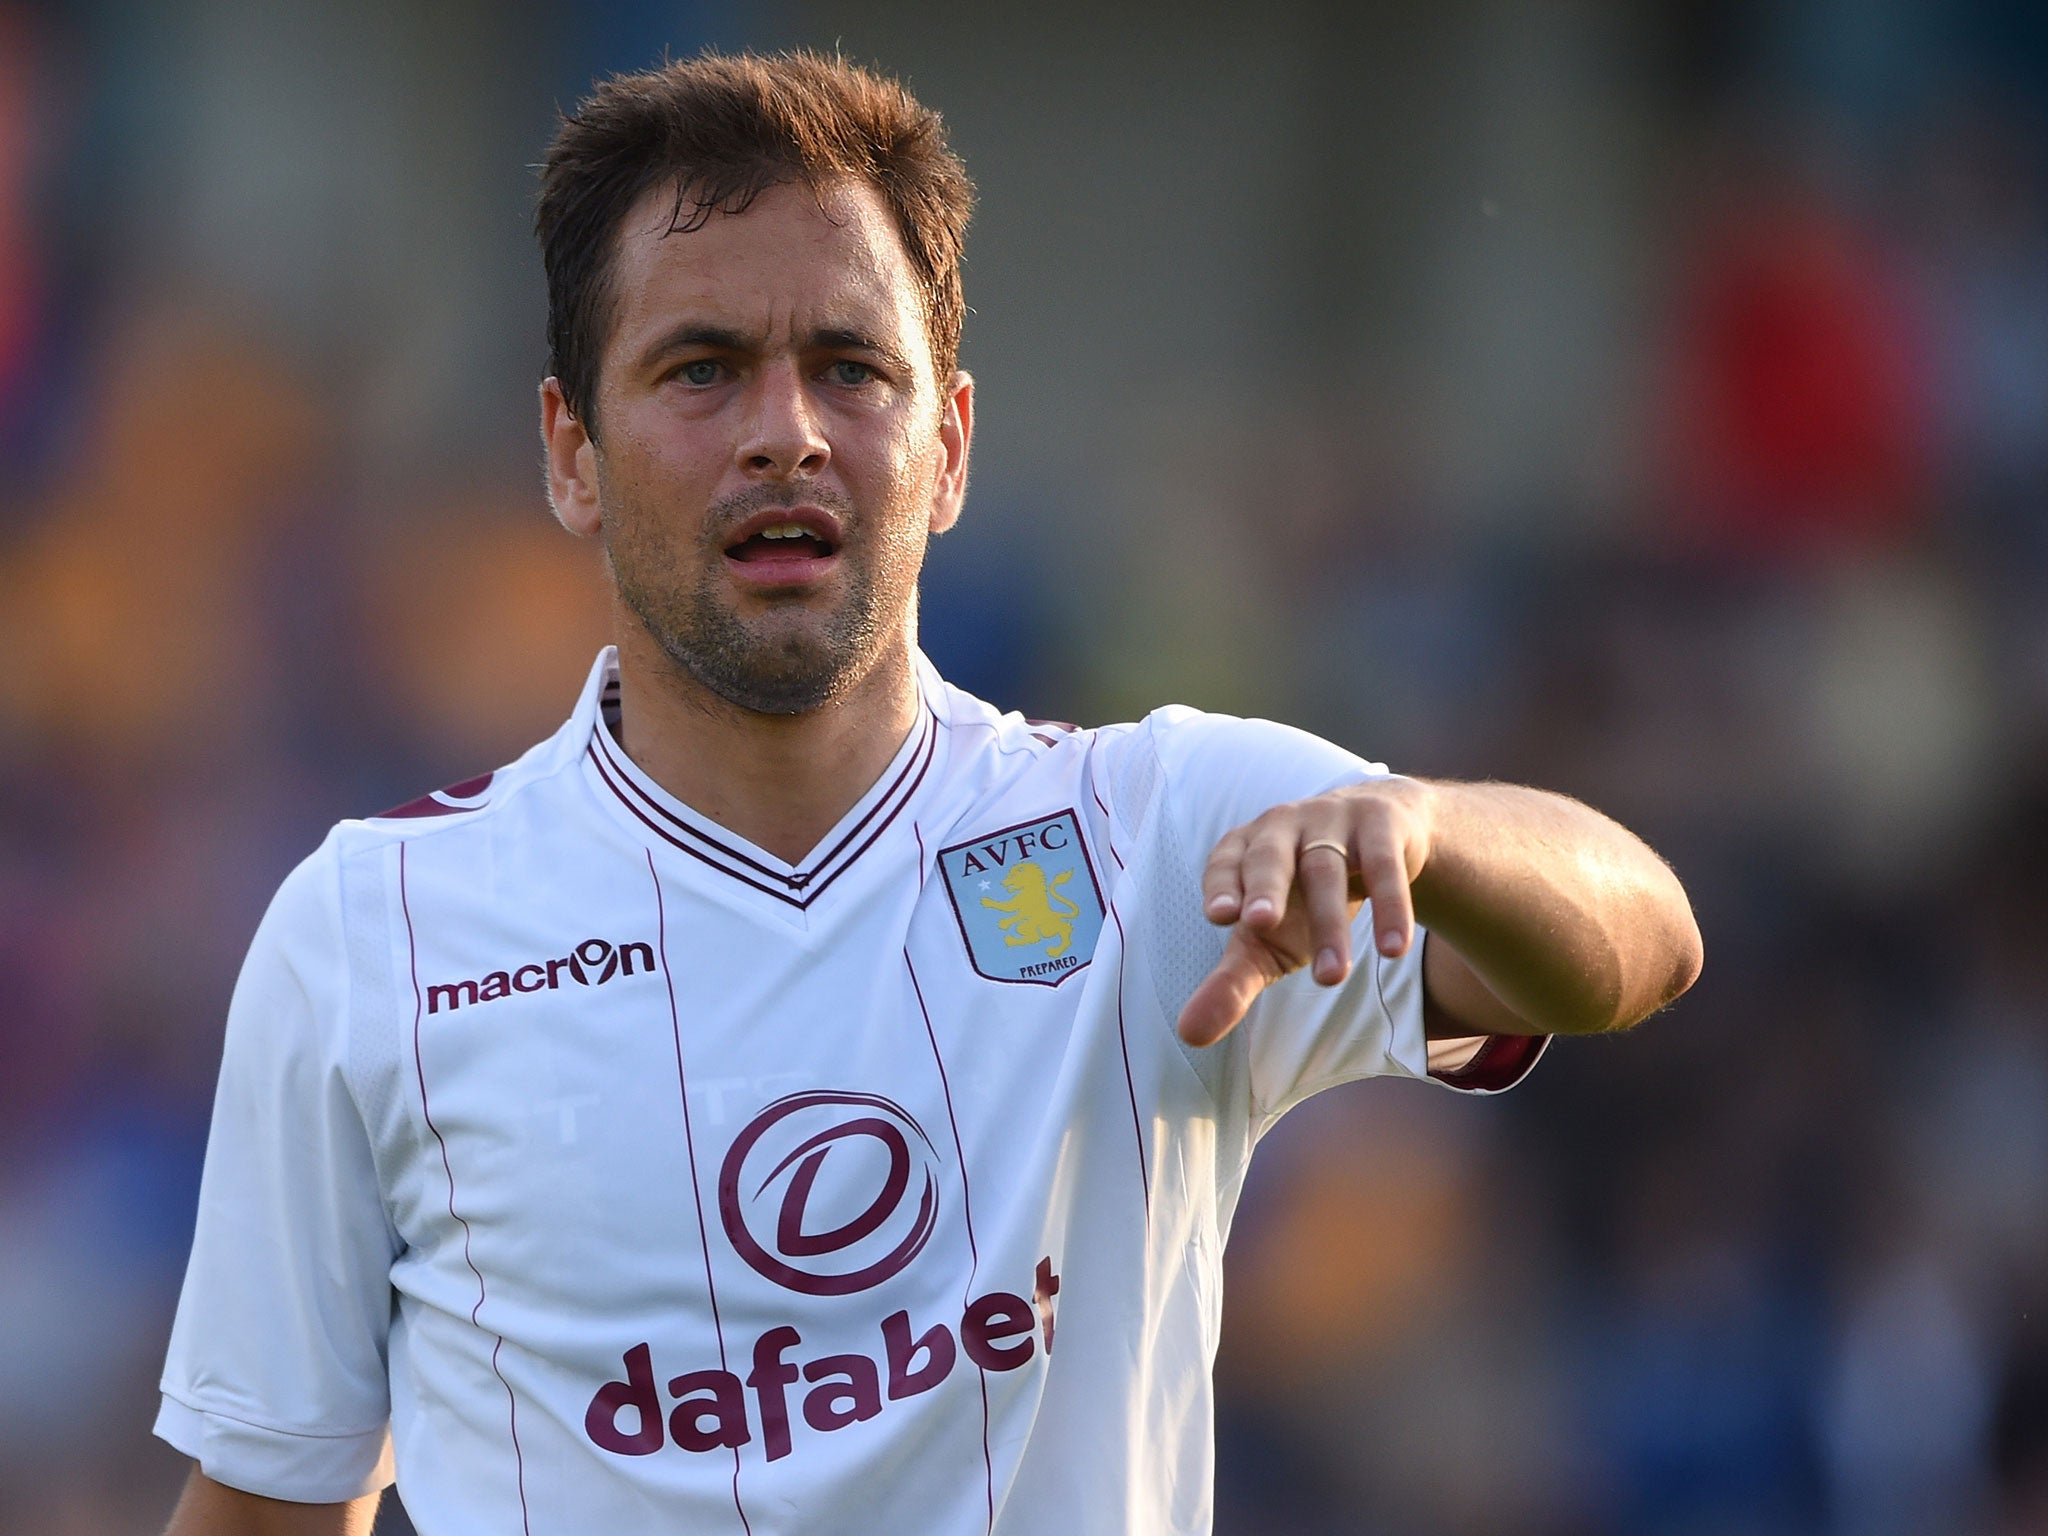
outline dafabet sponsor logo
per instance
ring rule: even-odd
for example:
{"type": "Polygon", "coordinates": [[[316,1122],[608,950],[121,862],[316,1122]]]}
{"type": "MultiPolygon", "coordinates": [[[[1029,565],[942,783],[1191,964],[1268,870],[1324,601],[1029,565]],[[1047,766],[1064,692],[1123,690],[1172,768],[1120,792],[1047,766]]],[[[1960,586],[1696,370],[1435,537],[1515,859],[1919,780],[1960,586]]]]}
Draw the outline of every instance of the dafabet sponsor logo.
{"type": "MultiPolygon", "coordinates": [[[[1028,1294],[995,1289],[969,1299],[957,1318],[915,1320],[901,1308],[856,1331],[853,1348],[792,1358],[805,1339],[797,1326],[768,1327],[746,1346],[747,1374],[707,1364],[668,1378],[664,1395],[651,1341],[622,1351],[622,1377],[600,1385],[587,1405],[584,1424],[589,1439],[604,1451],[629,1456],[650,1455],[669,1443],[688,1451],[737,1450],[758,1440],[766,1460],[780,1460],[796,1449],[795,1423],[824,1434],[870,1419],[893,1403],[931,1391],[951,1376],[962,1358],[983,1372],[1013,1372],[1052,1347],[1059,1278],[1049,1256],[1036,1265],[1028,1294]]],[[[924,1253],[937,1221],[942,1165],[935,1145],[908,1112],[881,1095],[811,1090],[786,1096],[762,1109],[730,1143],[719,1174],[719,1218],[733,1250],[756,1274],[786,1290],[813,1297],[854,1298],[887,1282],[924,1253]]]]}

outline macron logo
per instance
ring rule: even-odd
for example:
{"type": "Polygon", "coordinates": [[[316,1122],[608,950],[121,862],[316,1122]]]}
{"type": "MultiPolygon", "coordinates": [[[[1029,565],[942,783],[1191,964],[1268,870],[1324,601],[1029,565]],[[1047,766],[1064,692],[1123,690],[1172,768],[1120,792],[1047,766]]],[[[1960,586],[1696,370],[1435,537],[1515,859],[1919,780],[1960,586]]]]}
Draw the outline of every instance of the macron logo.
{"type": "Polygon", "coordinates": [[[514,994],[560,989],[564,973],[579,986],[597,986],[621,976],[632,977],[639,969],[651,974],[655,969],[653,950],[647,943],[635,941],[617,944],[593,937],[580,942],[568,955],[522,966],[510,971],[495,971],[482,978],[432,985],[427,988],[427,1013],[432,1014],[490,1002],[514,994]]]}

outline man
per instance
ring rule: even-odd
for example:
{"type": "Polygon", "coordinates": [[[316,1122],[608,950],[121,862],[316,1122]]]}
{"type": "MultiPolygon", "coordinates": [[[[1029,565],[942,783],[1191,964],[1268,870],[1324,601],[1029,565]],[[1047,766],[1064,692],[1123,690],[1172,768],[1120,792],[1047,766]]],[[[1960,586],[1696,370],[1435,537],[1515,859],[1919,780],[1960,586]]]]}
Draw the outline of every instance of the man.
{"type": "Polygon", "coordinates": [[[1400,779],[1291,728],[1167,708],[1139,724],[1084,731],[1006,716],[944,684],[915,649],[915,585],[926,542],[962,510],[974,387],[956,366],[968,184],[932,116],[894,85],[829,58],[702,58],[604,84],[557,135],[540,198],[554,372],[541,389],[550,491],[560,520],[606,548],[617,628],[567,726],[509,767],[336,832],[284,885],[256,938],[232,1007],[194,1252],[166,1369],[159,1433],[198,1461],[172,1532],[361,1532],[395,1469],[422,1533],[1206,1531],[1220,1252],[1251,1146],[1287,1107],[1327,1084],[1387,1072],[1497,1090],[1523,1073],[1548,1035],[1624,1028],[1678,995],[1698,971],[1700,944],[1681,888],[1640,841],[1581,805],[1529,789],[1400,779]]]}

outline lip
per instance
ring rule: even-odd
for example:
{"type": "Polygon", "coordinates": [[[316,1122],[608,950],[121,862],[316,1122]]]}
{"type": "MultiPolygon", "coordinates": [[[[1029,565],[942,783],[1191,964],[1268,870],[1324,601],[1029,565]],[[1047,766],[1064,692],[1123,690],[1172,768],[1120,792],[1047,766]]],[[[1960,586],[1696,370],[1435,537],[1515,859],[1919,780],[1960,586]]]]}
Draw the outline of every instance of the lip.
{"type": "Polygon", "coordinates": [[[733,530],[724,547],[726,569],[740,585],[759,591],[786,590],[813,586],[828,577],[840,562],[843,534],[839,520],[826,510],[813,506],[767,509],[746,519],[733,530]],[[817,555],[793,549],[740,560],[731,552],[769,527],[788,524],[796,525],[831,548],[831,554],[817,555]]]}

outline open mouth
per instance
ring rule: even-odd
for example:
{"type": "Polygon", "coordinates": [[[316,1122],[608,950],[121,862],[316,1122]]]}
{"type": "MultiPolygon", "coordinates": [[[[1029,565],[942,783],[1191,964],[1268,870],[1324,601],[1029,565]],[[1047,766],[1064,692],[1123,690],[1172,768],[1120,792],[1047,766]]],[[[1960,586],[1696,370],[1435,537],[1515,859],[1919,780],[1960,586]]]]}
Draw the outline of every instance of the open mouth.
{"type": "Polygon", "coordinates": [[[841,545],[841,530],[837,518],[818,507],[767,510],[740,524],[724,551],[730,573],[745,586],[767,589],[804,587],[822,581],[833,571],[841,545]]]}
{"type": "Polygon", "coordinates": [[[837,553],[837,544],[829,538],[800,524],[787,523],[772,525],[748,536],[726,549],[728,558],[749,564],[823,559],[837,553]]]}

